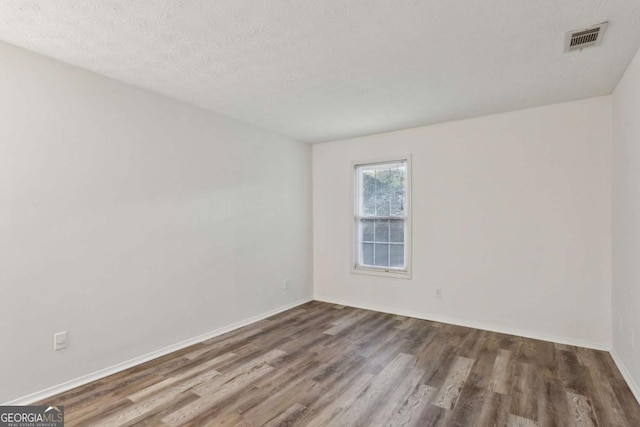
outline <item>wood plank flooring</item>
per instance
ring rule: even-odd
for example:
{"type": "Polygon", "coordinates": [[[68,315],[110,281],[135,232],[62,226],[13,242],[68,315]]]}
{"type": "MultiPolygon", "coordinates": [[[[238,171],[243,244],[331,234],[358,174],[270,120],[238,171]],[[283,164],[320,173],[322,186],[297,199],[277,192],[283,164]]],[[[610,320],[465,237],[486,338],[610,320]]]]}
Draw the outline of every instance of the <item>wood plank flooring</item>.
{"type": "Polygon", "coordinates": [[[547,342],[324,303],[314,301],[259,322],[40,402],[65,406],[66,425],[73,426],[500,426],[640,426],[640,408],[608,353],[547,342]]]}

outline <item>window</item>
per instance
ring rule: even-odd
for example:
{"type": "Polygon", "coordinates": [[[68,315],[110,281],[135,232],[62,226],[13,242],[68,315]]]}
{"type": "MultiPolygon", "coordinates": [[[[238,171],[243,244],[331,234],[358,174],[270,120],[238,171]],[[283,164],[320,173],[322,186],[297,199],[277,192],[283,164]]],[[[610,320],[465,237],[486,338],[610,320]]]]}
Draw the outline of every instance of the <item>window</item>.
{"type": "Polygon", "coordinates": [[[397,160],[355,165],[355,256],[354,271],[408,275],[410,254],[409,181],[409,159],[397,160]]]}

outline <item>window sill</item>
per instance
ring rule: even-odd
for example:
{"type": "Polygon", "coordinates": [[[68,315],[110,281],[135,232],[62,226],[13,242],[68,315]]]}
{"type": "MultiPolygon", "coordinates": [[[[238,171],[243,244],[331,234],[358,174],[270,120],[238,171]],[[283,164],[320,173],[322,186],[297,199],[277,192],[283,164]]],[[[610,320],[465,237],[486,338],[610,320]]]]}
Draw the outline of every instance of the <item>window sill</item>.
{"type": "Polygon", "coordinates": [[[386,270],[382,269],[366,268],[359,267],[355,268],[352,268],[351,272],[355,274],[359,274],[375,276],[391,278],[406,279],[411,279],[411,272],[403,270],[386,270]]]}

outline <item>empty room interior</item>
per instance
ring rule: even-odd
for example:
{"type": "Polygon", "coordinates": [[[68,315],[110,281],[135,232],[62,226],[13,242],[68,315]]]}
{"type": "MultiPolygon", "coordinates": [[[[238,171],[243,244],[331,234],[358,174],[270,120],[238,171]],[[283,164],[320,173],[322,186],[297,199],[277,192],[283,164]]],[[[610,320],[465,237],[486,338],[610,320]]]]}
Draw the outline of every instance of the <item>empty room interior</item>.
{"type": "Polygon", "coordinates": [[[231,0],[81,1],[3,0],[0,5],[0,319],[3,332],[0,356],[0,426],[559,426],[638,427],[640,420],[640,4],[637,0],[423,0],[419,1],[363,0],[231,0]]]}

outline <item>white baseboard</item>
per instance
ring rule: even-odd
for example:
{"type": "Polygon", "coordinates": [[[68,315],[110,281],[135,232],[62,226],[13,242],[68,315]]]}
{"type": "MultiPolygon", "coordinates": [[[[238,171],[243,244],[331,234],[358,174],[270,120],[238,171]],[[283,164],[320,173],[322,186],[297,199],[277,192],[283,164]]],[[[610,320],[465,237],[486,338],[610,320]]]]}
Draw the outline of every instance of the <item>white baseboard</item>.
{"type": "Polygon", "coordinates": [[[33,403],[86,384],[133,367],[206,340],[223,334],[259,321],[279,313],[314,300],[311,298],[305,298],[267,312],[206,333],[157,350],[147,354],[117,364],[71,380],[30,394],[13,400],[1,405],[28,405],[33,403]]]}
{"type": "Polygon", "coordinates": [[[314,299],[319,301],[376,311],[397,315],[450,324],[484,330],[529,338],[562,344],[587,348],[605,351],[610,351],[611,345],[604,343],[600,343],[532,332],[498,325],[489,324],[437,315],[429,315],[381,306],[356,304],[346,301],[315,295],[314,299]]]}
{"type": "Polygon", "coordinates": [[[631,375],[622,360],[613,348],[610,352],[613,359],[628,385],[636,399],[640,404],[640,387],[631,375]]]}

